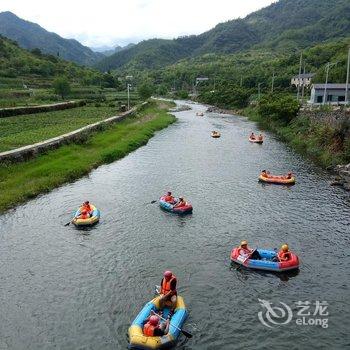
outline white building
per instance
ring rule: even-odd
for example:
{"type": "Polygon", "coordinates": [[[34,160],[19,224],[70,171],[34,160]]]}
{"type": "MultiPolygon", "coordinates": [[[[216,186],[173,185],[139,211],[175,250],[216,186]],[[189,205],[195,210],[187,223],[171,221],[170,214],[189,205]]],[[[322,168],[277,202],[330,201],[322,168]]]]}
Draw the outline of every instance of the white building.
{"type": "Polygon", "coordinates": [[[312,73],[307,73],[303,74],[297,75],[291,78],[291,85],[296,87],[300,86],[301,87],[304,85],[306,87],[310,86],[312,78],[315,75],[312,73]]]}
{"type": "MultiPolygon", "coordinates": [[[[312,86],[310,100],[309,99],[308,104],[319,105],[324,103],[323,99],[326,92],[326,96],[325,100],[327,104],[331,104],[336,105],[345,104],[345,94],[346,84],[335,84],[330,83],[326,84],[313,84],[312,86]]],[[[348,90],[348,95],[350,98],[350,84],[348,90]]]]}

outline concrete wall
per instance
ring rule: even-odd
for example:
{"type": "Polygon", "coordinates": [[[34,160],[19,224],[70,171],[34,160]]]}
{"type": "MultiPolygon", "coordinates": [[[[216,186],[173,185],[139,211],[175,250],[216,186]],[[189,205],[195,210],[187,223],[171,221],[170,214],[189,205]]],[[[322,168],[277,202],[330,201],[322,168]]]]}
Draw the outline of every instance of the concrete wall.
{"type": "MultiPolygon", "coordinates": [[[[19,162],[27,160],[35,157],[50,150],[58,148],[63,145],[80,140],[94,131],[101,130],[103,125],[107,125],[119,122],[125,119],[133,114],[137,111],[136,107],[118,116],[111,117],[102,121],[92,124],[86,126],[68,133],[34,144],[26,146],[12,150],[0,153],[0,163],[4,163],[19,162]]],[[[141,108],[145,106],[148,102],[144,102],[141,106],[141,108]]]]}
{"type": "Polygon", "coordinates": [[[77,107],[85,105],[85,101],[68,101],[70,102],[65,102],[61,103],[51,104],[35,106],[26,106],[18,107],[4,108],[0,109],[0,118],[27,114],[31,114],[51,111],[58,110],[68,109],[77,107]]]}

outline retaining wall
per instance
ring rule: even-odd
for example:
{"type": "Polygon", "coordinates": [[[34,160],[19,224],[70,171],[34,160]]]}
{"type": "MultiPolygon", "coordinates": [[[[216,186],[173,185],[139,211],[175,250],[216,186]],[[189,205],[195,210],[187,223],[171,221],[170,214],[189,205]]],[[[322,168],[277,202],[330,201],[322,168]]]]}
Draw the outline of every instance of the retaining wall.
{"type": "Polygon", "coordinates": [[[84,101],[68,101],[70,102],[65,102],[61,103],[51,104],[35,106],[26,106],[6,108],[0,109],[0,118],[27,114],[31,114],[44,112],[51,111],[67,109],[73,108],[85,105],[87,103],[84,101]]]}
{"type": "MultiPolygon", "coordinates": [[[[129,111],[126,112],[118,116],[114,116],[106,119],[102,121],[92,124],[86,126],[68,133],[37,143],[12,150],[0,153],[0,163],[6,163],[26,161],[27,160],[35,157],[50,150],[58,148],[64,144],[66,144],[77,141],[82,140],[84,136],[88,136],[91,132],[99,130],[104,126],[102,125],[107,125],[122,121],[133,114],[137,111],[137,106],[129,111]]],[[[145,106],[148,102],[144,102],[141,106],[141,108],[145,106]]]]}

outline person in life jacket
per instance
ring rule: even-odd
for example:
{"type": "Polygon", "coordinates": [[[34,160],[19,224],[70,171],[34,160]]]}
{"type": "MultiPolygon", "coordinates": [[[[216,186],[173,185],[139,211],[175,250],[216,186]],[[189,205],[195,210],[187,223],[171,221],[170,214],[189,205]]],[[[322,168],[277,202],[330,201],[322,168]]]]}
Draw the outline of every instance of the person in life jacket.
{"type": "Polygon", "coordinates": [[[250,139],[255,140],[256,137],[253,131],[250,136],[250,139]]]}
{"type": "Polygon", "coordinates": [[[174,197],[173,197],[171,192],[169,191],[168,191],[166,196],[164,198],[165,201],[169,203],[174,203],[174,197]]]}
{"type": "Polygon", "coordinates": [[[159,318],[159,317],[155,315],[151,315],[153,316],[150,316],[146,324],[144,325],[143,330],[144,335],[152,337],[155,336],[163,336],[167,334],[169,330],[169,318],[165,323],[161,324],[160,325],[159,318]]]}
{"type": "Polygon", "coordinates": [[[278,261],[283,262],[283,261],[287,261],[291,259],[291,253],[287,244],[283,244],[281,247],[281,248],[277,255],[278,261]]]}
{"type": "Polygon", "coordinates": [[[287,179],[291,179],[293,174],[291,173],[293,172],[288,172],[285,178],[287,179]]]}
{"type": "Polygon", "coordinates": [[[264,140],[263,139],[263,138],[262,134],[259,134],[258,139],[260,141],[264,140]]]}
{"type": "Polygon", "coordinates": [[[89,201],[85,201],[82,205],[81,208],[81,212],[85,210],[91,217],[93,210],[93,209],[90,204],[89,201]]]}
{"type": "Polygon", "coordinates": [[[261,172],[261,176],[265,178],[268,178],[269,176],[268,172],[266,170],[262,170],[261,172]]]}
{"type": "Polygon", "coordinates": [[[77,219],[86,219],[90,217],[89,213],[85,210],[83,210],[79,216],[78,215],[77,219]]]}
{"type": "Polygon", "coordinates": [[[243,240],[240,245],[238,249],[239,255],[244,259],[248,259],[261,260],[261,257],[259,253],[255,248],[255,250],[248,247],[248,242],[245,240],[243,240]]]}
{"type": "Polygon", "coordinates": [[[178,208],[186,206],[186,202],[183,197],[179,197],[179,198],[178,202],[174,205],[174,208],[178,208]]]}
{"type": "Polygon", "coordinates": [[[169,270],[164,272],[160,287],[160,299],[161,309],[165,306],[167,306],[171,308],[171,309],[175,309],[177,300],[177,292],[176,288],[177,284],[177,279],[175,275],[170,271],[169,270]]]}

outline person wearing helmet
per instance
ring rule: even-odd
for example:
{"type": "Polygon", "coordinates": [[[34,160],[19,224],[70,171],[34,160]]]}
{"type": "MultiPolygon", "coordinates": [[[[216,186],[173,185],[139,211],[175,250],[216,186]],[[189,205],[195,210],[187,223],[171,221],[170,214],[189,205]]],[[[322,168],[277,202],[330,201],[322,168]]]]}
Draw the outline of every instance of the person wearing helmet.
{"type": "Polygon", "coordinates": [[[278,261],[283,262],[283,261],[287,261],[291,259],[291,253],[287,244],[283,244],[281,247],[281,248],[277,255],[278,261]]]}
{"type": "Polygon", "coordinates": [[[248,247],[248,242],[245,240],[243,240],[240,245],[239,248],[239,254],[243,260],[249,259],[260,260],[261,260],[261,257],[259,253],[256,249],[252,249],[248,247]]]}
{"type": "Polygon", "coordinates": [[[174,197],[173,197],[171,192],[169,191],[168,191],[166,196],[164,198],[165,201],[169,203],[173,203],[175,202],[174,197]]]}
{"type": "Polygon", "coordinates": [[[179,197],[179,198],[178,202],[174,205],[174,208],[178,208],[186,206],[186,202],[183,197],[179,197]]]}
{"type": "Polygon", "coordinates": [[[143,328],[143,331],[144,335],[152,337],[153,336],[163,336],[167,334],[169,330],[169,319],[164,323],[160,324],[159,317],[155,314],[151,315],[143,328]]]}
{"type": "Polygon", "coordinates": [[[168,270],[164,272],[163,277],[161,281],[160,288],[160,303],[161,309],[165,306],[169,306],[172,310],[175,309],[177,300],[177,292],[176,288],[177,284],[177,280],[176,276],[170,271],[168,270]]]}

